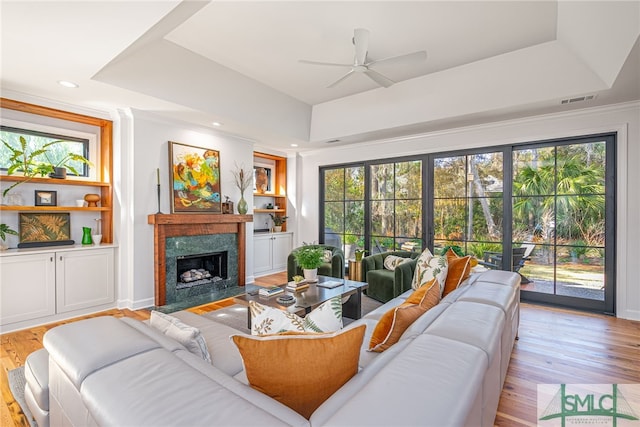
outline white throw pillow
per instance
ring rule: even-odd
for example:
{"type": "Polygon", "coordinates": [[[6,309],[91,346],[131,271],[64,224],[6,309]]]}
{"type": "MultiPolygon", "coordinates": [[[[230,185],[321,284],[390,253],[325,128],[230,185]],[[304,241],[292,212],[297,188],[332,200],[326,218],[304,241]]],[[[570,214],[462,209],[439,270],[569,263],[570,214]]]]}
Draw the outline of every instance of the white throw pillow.
{"type": "Polygon", "coordinates": [[[320,333],[329,332],[335,332],[343,327],[342,318],[342,304],[341,297],[337,296],[323,303],[303,318],[295,314],[275,308],[263,305],[254,301],[250,301],[251,325],[251,335],[261,335],[274,334],[288,331],[305,332],[316,332],[320,333]]]}
{"type": "Polygon", "coordinates": [[[412,284],[412,288],[416,290],[426,283],[430,281],[434,278],[438,281],[442,295],[446,281],[448,270],[448,262],[446,256],[435,256],[427,249],[425,249],[418,259],[417,261],[412,284]]]}
{"type": "Polygon", "coordinates": [[[395,270],[395,268],[401,264],[411,261],[411,258],[396,256],[392,255],[388,255],[384,260],[384,268],[391,271],[395,270]]]}
{"type": "Polygon", "coordinates": [[[333,260],[332,259],[333,254],[331,250],[324,250],[323,255],[323,262],[328,263],[329,263],[333,260]]]}
{"type": "Polygon", "coordinates": [[[149,322],[150,326],[158,330],[168,337],[177,341],[185,347],[190,352],[202,358],[207,362],[212,363],[211,357],[207,348],[206,343],[199,329],[185,324],[175,317],[156,311],[152,311],[149,322]]]}

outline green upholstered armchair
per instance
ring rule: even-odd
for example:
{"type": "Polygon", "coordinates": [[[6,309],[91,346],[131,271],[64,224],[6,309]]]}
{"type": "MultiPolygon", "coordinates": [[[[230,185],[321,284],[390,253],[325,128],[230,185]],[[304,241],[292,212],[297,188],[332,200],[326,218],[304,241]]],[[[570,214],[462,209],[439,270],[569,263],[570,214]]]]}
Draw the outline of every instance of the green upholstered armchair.
{"type": "Polygon", "coordinates": [[[381,302],[386,302],[392,299],[410,289],[416,264],[416,260],[420,254],[419,252],[398,251],[389,251],[364,257],[362,261],[363,277],[369,286],[366,292],[368,296],[381,302]],[[401,264],[392,271],[384,268],[384,260],[388,255],[393,255],[408,258],[412,258],[412,261],[401,264]]]}
{"type": "MultiPolygon", "coordinates": [[[[344,279],[345,264],[344,255],[342,249],[328,245],[319,244],[317,245],[309,245],[315,247],[320,247],[325,250],[331,251],[332,253],[330,262],[324,262],[318,269],[318,275],[340,278],[344,279]]],[[[297,264],[293,254],[294,250],[288,255],[287,270],[287,280],[292,281],[294,275],[303,275],[302,269],[297,264]]]]}

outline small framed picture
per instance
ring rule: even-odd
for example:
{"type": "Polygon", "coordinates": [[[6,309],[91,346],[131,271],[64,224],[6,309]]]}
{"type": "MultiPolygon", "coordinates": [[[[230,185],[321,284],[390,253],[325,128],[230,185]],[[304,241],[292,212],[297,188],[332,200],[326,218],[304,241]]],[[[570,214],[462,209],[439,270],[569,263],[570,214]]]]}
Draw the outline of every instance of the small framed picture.
{"type": "Polygon", "coordinates": [[[51,191],[35,190],[35,206],[57,206],[57,191],[51,191]]]}

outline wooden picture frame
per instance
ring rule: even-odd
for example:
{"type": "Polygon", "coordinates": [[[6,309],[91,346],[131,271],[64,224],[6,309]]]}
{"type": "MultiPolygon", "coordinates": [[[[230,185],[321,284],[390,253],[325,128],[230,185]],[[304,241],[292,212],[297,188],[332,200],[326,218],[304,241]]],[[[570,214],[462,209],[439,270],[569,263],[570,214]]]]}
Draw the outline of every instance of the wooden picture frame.
{"type": "Polygon", "coordinates": [[[35,190],[35,206],[57,206],[57,192],[55,191],[35,190]]]}
{"type": "Polygon", "coordinates": [[[220,156],[219,151],[207,148],[193,146],[176,142],[169,141],[169,158],[171,206],[171,213],[193,213],[222,214],[222,207],[220,177],[220,156]]]}
{"type": "Polygon", "coordinates": [[[70,238],[71,234],[70,223],[70,213],[21,213],[19,215],[19,234],[20,242],[17,248],[60,245],[69,245],[75,243],[70,238]]]}

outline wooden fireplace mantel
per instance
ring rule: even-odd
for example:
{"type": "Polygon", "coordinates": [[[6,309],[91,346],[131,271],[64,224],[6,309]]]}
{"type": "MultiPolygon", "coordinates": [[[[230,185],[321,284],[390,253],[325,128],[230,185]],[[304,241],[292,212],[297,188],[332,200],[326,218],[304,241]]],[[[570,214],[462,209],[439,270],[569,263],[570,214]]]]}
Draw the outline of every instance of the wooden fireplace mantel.
{"type": "Polygon", "coordinates": [[[253,215],[207,214],[150,214],[148,218],[148,223],[154,226],[154,252],[155,300],[156,306],[166,305],[166,239],[173,237],[231,233],[237,234],[238,250],[238,286],[244,286],[246,278],[245,272],[246,246],[246,223],[253,221],[253,215]]]}

